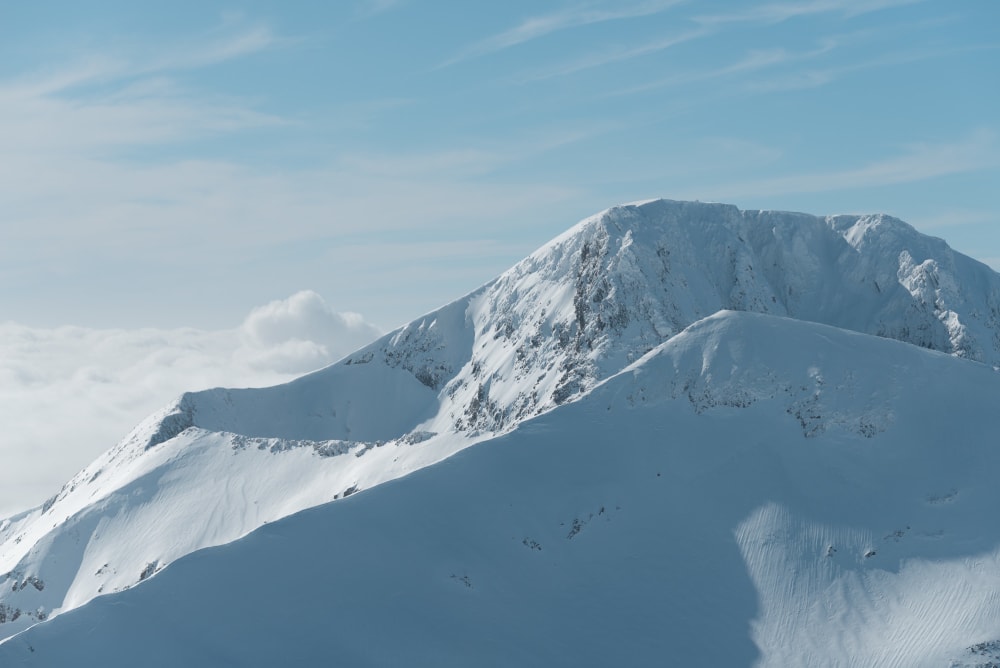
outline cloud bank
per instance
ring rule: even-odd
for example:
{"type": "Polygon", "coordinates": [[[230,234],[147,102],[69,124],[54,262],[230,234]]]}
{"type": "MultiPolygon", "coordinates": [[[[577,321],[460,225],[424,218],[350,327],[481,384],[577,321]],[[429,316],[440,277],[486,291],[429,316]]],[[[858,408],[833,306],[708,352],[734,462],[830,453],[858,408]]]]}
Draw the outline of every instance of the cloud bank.
{"type": "Polygon", "coordinates": [[[244,361],[247,367],[265,372],[292,373],[306,372],[328,364],[376,338],[382,332],[355,313],[338,313],[329,306],[320,295],[312,291],[301,291],[284,300],[278,300],[252,310],[245,320],[240,330],[242,344],[234,355],[244,361]]]}
{"type": "Polygon", "coordinates": [[[171,329],[108,330],[77,327],[34,328],[10,322],[0,324],[0,496],[0,518],[34,506],[55,493],[68,478],[117,441],[147,415],[185,391],[218,386],[263,386],[278,383],[331,363],[376,338],[381,332],[357,313],[338,313],[316,292],[304,291],[253,309],[239,327],[225,330],[171,329]]]}

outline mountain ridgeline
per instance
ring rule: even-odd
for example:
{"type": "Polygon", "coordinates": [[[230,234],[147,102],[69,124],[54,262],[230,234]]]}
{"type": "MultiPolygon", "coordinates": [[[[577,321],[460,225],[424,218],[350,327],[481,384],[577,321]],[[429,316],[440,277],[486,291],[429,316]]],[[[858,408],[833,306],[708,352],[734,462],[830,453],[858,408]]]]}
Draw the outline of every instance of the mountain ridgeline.
{"type": "MultiPolygon", "coordinates": [[[[0,664],[56,665],[85,646],[108,665],[128,665],[143,648],[168,641],[119,619],[140,641],[118,641],[114,624],[96,630],[92,619],[118,619],[109,599],[144,606],[179,606],[177,625],[243,666],[269,654],[262,646],[245,656],[217,644],[301,633],[302,619],[239,624],[214,639],[198,635],[201,592],[220,586],[238,609],[297,606],[300,589],[219,585],[233,572],[254,573],[285,560],[337,592],[353,619],[273,661],[317,659],[308,648],[335,641],[361,654],[379,643],[365,634],[385,623],[400,633],[399,656],[384,656],[384,665],[426,649],[433,665],[467,665],[496,643],[481,630],[511,624],[506,663],[532,655],[541,666],[601,655],[595,625],[636,641],[641,660],[667,653],[690,662],[780,665],[873,664],[894,637],[895,665],[926,665],[912,658],[943,655],[961,665],[1000,643],[999,536],[981,527],[1000,500],[987,473],[1000,464],[995,442],[1000,373],[1000,274],[885,215],[820,217],[788,212],[742,211],[730,205],[657,200],[609,209],[581,222],[475,292],[410,323],[327,367],[277,387],[191,391],[143,422],[40,507],[0,522],[0,639],[35,627],[0,646],[0,664]],[[387,572],[408,578],[392,584],[444,628],[463,628],[468,642],[450,645],[403,613],[383,620],[375,601],[387,572]],[[931,581],[957,586],[944,608],[964,622],[945,629],[923,595],[931,581]],[[517,624],[505,586],[516,596],[552,595],[517,624]],[[587,632],[563,654],[551,654],[546,623],[556,632],[587,632]],[[704,624],[686,615],[677,593],[705,600],[704,624]],[[633,606],[644,614],[611,623],[598,611],[633,606]],[[678,545],[700,546],[720,562],[691,560],[678,545]],[[560,597],[592,590],[592,611],[560,597]],[[289,539],[287,550],[270,542],[263,525],[289,539]],[[365,530],[370,521],[389,528],[376,539],[365,530]],[[190,553],[234,542],[228,552],[190,553]],[[425,502],[435,509],[434,522],[419,513],[425,502]],[[450,506],[434,490],[454,488],[450,506]],[[477,590],[479,604],[453,597],[477,590]],[[403,569],[392,554],[414,555],[403,569]]],[[[172,646],[161,648],[164,666],[198,659],[172,646]]]]}
{"type": "Polygon", "coordinates": [[[186,417],[177,423],[284,438],[388,439],[401,437],[421,424],[427,431],[502,432],[531,416],[573,399],[695,322],[720,310],[748,311],[809,321],[897,340],[1000,367],[1000,277],[988,267],[950,249],[942,240],[924,236],[902,221],[884,215],[819,217],[786,212],[742,211],[731,205],[658,200],[611,209],[585,220],[473,294],[409,324],[333,366],[283,387],[264,390],[212,391],[185,395],[178,408],[186,417]],[[425,389],[387,397],[381,387],[373,393],[358,392],[348,380],[360,365],[405,371],[425,389]],[[275,426],[273,416],[257,407],[278,409],[289,418],[275,426]],[[378,407],[388,400],[398,407],[389,421],[378,407]],[[247,414],[263,414],[264,424],[247,424],[247,414]],[[336,417],[328,413],[331,404],[344,407],[336,417]]]}

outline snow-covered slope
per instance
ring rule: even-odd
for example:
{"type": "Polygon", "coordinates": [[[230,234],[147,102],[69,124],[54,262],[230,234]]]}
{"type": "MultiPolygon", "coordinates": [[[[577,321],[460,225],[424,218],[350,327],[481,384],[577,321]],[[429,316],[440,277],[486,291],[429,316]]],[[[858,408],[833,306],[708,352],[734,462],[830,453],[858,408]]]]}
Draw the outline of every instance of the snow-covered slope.
{"type": "MultiPolygon", "coordinates": [[[[256,390],[214,390],[188,394],[139,426],[121,443],[75,477],[43,507],[0,522],[0,582],[0,638],[107,593],[130,587],[191,551],[231,541],[291,513],[368,489],[438,462],[476,442],[515,430],[525,420],[587,397],[601,383],[650,354],[692,324],[725,308],[782,316],[895,339],[984,363],[983,369],[1000,365],[1000,275],[897,220],[883,216],[818,217],[780,212],[745,212],[727,205],[657,201],[611,209],[582,222],[483,288],[390,334],[336,364],[285,385],[256,390]]],[[[815,381],[796,394],[790,411],[805,437],[843,428],[865,436],[877,436],[892,426],[894,413],[875,400],[867,409],[816,419],[815,381]]],[[[702,361],[694,354],[676,374],[690,379],[668,391],[702,409],[759,400],[754,382],[723,387],[699,376],[702,361]]],[[[854,372],[879,401],[890,401],[896,389],[862,373],[854,372]]],[[[743,379],[769,379],[767,363],[745,360],[743,379]]]]}
{"type": "Polygon", "coordinates": [[[139,587],[101,598],[0,644],[0,666],[71,666],[81,658],[101,666],[319,665],[550,666],[612,665],[913,666],[985,665],[1000,647],[1000,535],[994,525],[1000,490],[994,479],[1000,465],[999,374],[983,365],[873,336],[768,315],[724,311],[694,324],[574,402],[522,423],[516,430],[396,481],[270,524],[240,541],[184,557],[139,587]]]}

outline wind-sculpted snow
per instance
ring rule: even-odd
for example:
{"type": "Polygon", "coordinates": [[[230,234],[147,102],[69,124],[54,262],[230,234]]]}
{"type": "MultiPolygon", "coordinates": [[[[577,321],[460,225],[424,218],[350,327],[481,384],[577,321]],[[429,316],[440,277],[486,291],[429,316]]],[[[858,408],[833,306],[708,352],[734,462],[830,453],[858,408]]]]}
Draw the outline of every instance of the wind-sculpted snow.
{"type": "Polygon", "coordinates": [[[50,507],[0,525],[5,540],[0,585],[4,637],[52,615],[78,606],[98,595],[127,589],[183,555],[204,547],[230,542],[263,525],[305,508],[352,495],[437,460],[467,444],[459,438],[419,432],[389,441],[301,440],[254,437],[193,427],[147,452],[139,440],[97,462],[68,484],[50,507]]]}
{"type": "MultiPolygon", "coordinates": [[[[783,212],[741,211],[730,205],[656,201],[610,209],[583,221],[477,291],[407,325],[330,366],[283,385],[262,389],[219,389],[189,393],[140,424],[123,441],[77,475],[42,507],[0,522],[0,638],[83,604],[96,596],[132,587],[194,550],[230,542],[294,512],[368,490],[442,460],[471,445],[518,429],[525,421],[590,398],[598,388],[622,387],[623,370],[657,381],[635,385],[619,399],[630,407],[663,402],[709,417],[729,410],[774,411],[807,445],[843,438],[875,443],[899,426],[898,401],[917,383],[937,383],[906,365],[973,365],[992,375],[1000,362],[1000,276],[887,215],[819,217],[783,212]],[[909,349],[869,334],[939,351],[888,363],[873,351],[909,349]],[[783,332],[816,322],[790,343],[783,332]],[[788,357],[787,373],[777,372],[782,355],[788,357]],[[822,365],[809,356],[825,349],[822,365]],[[823,346],[825,339],[839,342],[835,351],[823,346]]],[[[578,516],[564,530],[585,533],[591,519],[578,516]]]]}
{"type": "Polygon", "coordinates": [[[613,209],[585,221],[504,274],[470,302],[469,316],[477,331],[470,361],[447,387],[454,407],[439,414],[438,429],[451,417],[454,428],[502,431],[524,418],[572,399],[697,320],[725,308],[781,315],[886,337],[1000,366],[1000,277],[985,266],[951,251],[942,241],[921,236],[903,222],[882,215],[825,218],[779,212],[743,212],[731,206],[659,201],[613,209]]]}
{"type": "Polygon", "coordinates": [[[896,344],[871,341],[869,336],[817,325],[810,335],[802,335],[803,347],[783,347],[783,331],[795,325],[789,319],[750,314],[733,317],[735,313],[722,311],[693,325],[654,350],[624,372],[650,379],[627,396],[631,404],[685,398],[698,414],[717,407],[745,408],[761,402],[770,402],[797,421],[804,437],[812,438],[831,430],[844,430],[870,439],[887,429],[894,420],[891,402],[912,380],[912,369],[899,364],[887,363],[879,356],[882,350],[893,350],[896,344]],[[783,357],[782,365],[796,370],[794,374],[778,375],[772,360],[783,357]],[[878,366],[883,372],[877,376],[858,370],[878,366]]]}
{"type": "Polygon", "coordinates": [[[0,665],[61,666],[82,658],[101,666],[319,665],[336,660],[351,665],[482,665],[969,666],[985,664],[1000,645],[1000,536],[994,527],[1000,492],[997,484],[1000,376],[987,366],[885,339],[770,315],[724,312],[697,322],[572,402],[400,480],[269,524],[238,542],[181,558],[135,587],[58,616],[0,644],[0,665]],[[812,414],[824,426],[808,437],[793,410],[804,389],[817,398],[812,414]],[[856,429],[860,417],[873,412],[890,417],[874,435],[856,429]]]}

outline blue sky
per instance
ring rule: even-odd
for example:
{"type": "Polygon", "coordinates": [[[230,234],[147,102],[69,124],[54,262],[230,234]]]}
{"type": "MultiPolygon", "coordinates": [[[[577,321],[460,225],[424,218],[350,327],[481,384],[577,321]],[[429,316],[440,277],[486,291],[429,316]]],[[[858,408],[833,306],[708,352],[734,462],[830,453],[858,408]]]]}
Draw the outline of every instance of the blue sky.
{"type": "Polygon", "coordinates": [[[200,1],[159,4],[103,1],[6,3],[0,11],[0,146],[5,157],[0,184],[0,305],[4,319],[31,325],[232,327],[254,306],[312,288],[338,309],[356,311],[383,328],[392,327],[473,289],[579,219],[615,203],[658,196],[731,202],[745,208],[793,209],[814,213],[889,212],[987,262],[1000,267],[1000,50],[1000,4],[989,0],[804,0],[800,2],[706,2],[658,0],[475,3],[407,0],[277,3],[200,1]]]}
{"type": "Polygon", "coordinates": [[[741,207],[795,210],[819,214],[888,212],[998,268],[1000,263],[1000,2],[989,0],[766,0],[702,2],[675,0],[576,0],[488,3],[405,0],[317,2],[37,2],[0,4],[0,425],[0,514],[39,503],[148,414],[188,388],[270,384],[333,361],[373,337],[473,290],[585,216],[619,203],[657,197],[730,202],[741,207]]]}

